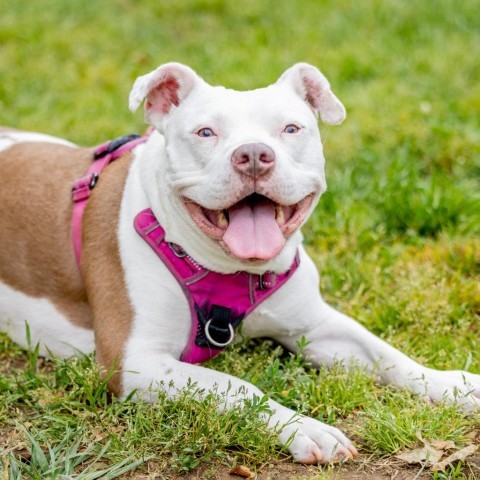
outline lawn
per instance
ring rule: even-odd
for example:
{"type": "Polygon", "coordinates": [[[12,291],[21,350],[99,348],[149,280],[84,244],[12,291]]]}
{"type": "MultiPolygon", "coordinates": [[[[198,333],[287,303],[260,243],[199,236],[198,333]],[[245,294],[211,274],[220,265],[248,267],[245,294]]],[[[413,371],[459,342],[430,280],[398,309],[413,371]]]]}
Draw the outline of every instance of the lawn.
{"type": "MultiPolygon", "coordinates": [[[[320,67],[349,112],[345,123],[338,127],[321,126],[327,164],[328,190],[304,230],[307,248],[321,272],[322,293],[329,302],[420,362],[439,369],[466,369],[480,374],[480,18],[477,1],[331,0],[276,1],[248,0],[103,0],[29,0],[22,2],[0,1],[0,124],[61,136],[85,146],[145,128],[141,113],[131,114],[126,103],[133,79],[170,60],[188,64],[209,82],[243,90],[268,85],[295,62],[305,61],[320,67]]],[[[182,473],[194,478],[215,478],[215,472],[241,463],[272,478],[290,478],[281,470],[288,461],[259,416],[266,406],[260,399],[245,409],[217,414],[215,391],[203,401],[195,400],[195,384],[175,403],[160,394],[158,405],[111,401],[92,358],[46,361],[24,351],[0,335],[0,453],[6,478],[46,479],[77,472],[83,480],[98,478],[169,478],[182,473]],[[199,468],[207,471],[204,477],[193,477],[199,468]]],[[[394,455],[422,444],[418,438],[454,441],[458,447],[480,443],[480,414],[461,414],[449,405],[428,406],[408,393],[374,385],[372,378],[356,368],[347,373],[340,364],[331,371],[310,369],[307,362],[267,340],[239,344],[209,363],[212,368],[228,371],[258,385],[267,395],[296,410],[340,427],[355,440],[362,456],[350,466],[295,471],[296,478],[351,478],[355,469],[373,479],[372,466],[378,465],[378,476],[400,470],[397,478],[480,479],[480,460],[456,463],[444,472],[431,473],[419,464],[406,468],[394,455]]]]}

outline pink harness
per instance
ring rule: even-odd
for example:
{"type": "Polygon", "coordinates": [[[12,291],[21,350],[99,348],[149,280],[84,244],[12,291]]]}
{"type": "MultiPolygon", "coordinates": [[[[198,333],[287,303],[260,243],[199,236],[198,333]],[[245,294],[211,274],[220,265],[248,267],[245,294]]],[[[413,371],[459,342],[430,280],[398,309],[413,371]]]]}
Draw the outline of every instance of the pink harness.
{"type": "Polygon", "coordinates": [[[149,133],[141,137],[135,134],[122,137],[112,141],[107,142],[97,147],[94,153],[94,161],[88,170],[86,175],[74,182],[72,186],[72,198],[74,203],[72,223],[72,239],[75,256],[77,264],[80,268],[81,262],[82,240],[82,226],[83,216],[86,205],[91,193],[97,182],[100,174],[107,165],[122,155],[131,151],[138,145],[145,142],[149,138],[149,133]]]}
{"type": "MultiPolygon", "coordinates": [[[[262,275],[251,274],[243,271],[232,274],[223,274],[207,270],[196,262],[178,245],[165,241],[165,232],[150,209],[146,209],[137,214],[134,220],[134,228],[169,269],[181,287],[187,299],[190,308],[192,324],[189,340],[179,360],[189,363],[202,363],[220,353],[233,339],[235,330],[246,316],[278,289],[291,277],[298,267],[299,259],[298,253],[290,269],[282,274],[267,272],[262,275]]],[[[87,200],[98,179],[99,174],[104,167],[121,155],[132,150],[137,145],[145,141],[148,137],[130,136],[101,145],[95,152],[95,160],[87,175],[75,182],[72,191],[74,206],[72,230],[75,253],[79,267],[81,250],[81,221],[87,200]]]]}

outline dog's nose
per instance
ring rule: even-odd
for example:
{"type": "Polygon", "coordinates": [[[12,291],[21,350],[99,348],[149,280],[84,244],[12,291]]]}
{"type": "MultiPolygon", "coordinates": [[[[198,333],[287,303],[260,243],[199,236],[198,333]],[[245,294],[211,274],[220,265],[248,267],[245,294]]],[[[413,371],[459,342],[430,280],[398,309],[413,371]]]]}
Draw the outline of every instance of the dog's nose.
{"type": "Polygon", "coordinates": [[[275,153],[270,147],[262,143],[251,143],[239,146],[233,153],[231,159],[234,169],[239,172],[255,178],[261,177],[269,172],[274,168],[275,162],[275,153]]]}

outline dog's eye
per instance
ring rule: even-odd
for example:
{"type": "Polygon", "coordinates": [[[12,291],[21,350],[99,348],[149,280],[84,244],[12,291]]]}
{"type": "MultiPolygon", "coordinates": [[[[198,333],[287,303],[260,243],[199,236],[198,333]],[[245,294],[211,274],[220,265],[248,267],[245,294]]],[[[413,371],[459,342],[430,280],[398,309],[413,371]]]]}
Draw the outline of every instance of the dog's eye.
{"type": "Polygon", "coordinates": [[[286,126],[284,130],[285,133],[292,134],[297,133],[300,129],[300,128],[293,124],[290,124],[286,126]]]}
{"type": "Polygon", "coordinates": [[[197,134],[198,136],[206,138],[210,137],[215,136],[215,134],[212,129],[208,128],[203,128],[199,130],[198,129],[197,134]]]}

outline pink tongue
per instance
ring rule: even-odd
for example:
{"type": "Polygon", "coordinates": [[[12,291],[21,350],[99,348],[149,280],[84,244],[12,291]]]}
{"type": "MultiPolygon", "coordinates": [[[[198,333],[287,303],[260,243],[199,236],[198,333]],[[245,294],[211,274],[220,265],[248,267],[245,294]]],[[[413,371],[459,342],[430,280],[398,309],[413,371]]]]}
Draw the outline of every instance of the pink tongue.
{"type": "Polygon", "coordinates": [[[239,258],[246,259],[258,258],[259,259],[270,259],[276,256],[285,244],[285,239],[275,219],[275,207],[272,203],[265,200],[252,206],[245,203],[229,210],[229,225],[223,237],[223,240],[233,255],[239,258]]]}

